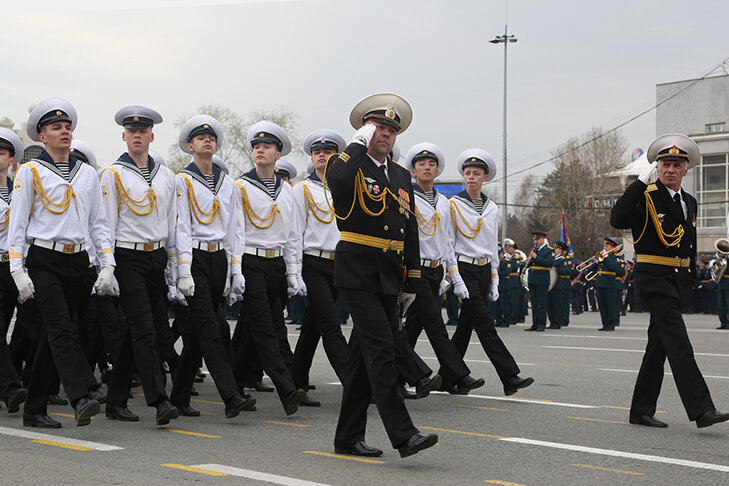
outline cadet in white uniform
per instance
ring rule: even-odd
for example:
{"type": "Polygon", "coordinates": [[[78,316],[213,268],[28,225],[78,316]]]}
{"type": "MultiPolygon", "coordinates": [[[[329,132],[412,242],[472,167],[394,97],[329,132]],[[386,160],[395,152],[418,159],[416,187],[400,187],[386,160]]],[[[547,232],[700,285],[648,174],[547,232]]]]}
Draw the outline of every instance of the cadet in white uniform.
{"type": "Polygon", "coordinates": [[[20,303],[34,296],[42,318],[42,324],[28,389],[28,399],[25,404],[23,422],[26,426],[58,428],[62,425],[46,414],[48,389],[55,377],[54,365],[75,412],[77,426],[87,425],[99,409],[98,386],[85,359],[79,340],[77,324],[71,319],[81,300],[90,295],[92,284],[88,279],[89,257],[85,249],[88,234],[102,262],[102,267],[94,286],[98,292],[112,284],[115,261],[111,248],[108,222],[102,208],[102,197],[95,169],[68,155],[77,118],[75,110],[67,100],[51,98],[40,102],[30,115],[27,126],[29,138],[44,143],[45,149],[37,158],[19,167],[14,183],[14,194],[11,203],[8,240],[11,273],[18,289],[20,303]]]}
{"type": "Polygon", "coordinates": [[[167,168],[158,166],[148,154],[149,144],[155,139],[151,128],[163,120],[159,113],[145,106],[132,105],[119,109],[115,115],[115,122],[124,127],[122,138],[128,149],[113,165],[102,172],[101,179],[105,210],[108,216],[115,247],[115,257],[118,263],[116,273],[120,289],[120,300],[126,319],[122,327],[120,352],[109,387],[106,416],[123,421],[139,421],[138,417],[127,408],[134,359],[141,381],[147,405],[157,408],[157,424],[162,426],[178,416],[178,411],[170,402],[165,391],[160,360],[155,343],[155,329],[153,311],[166,291],[164,271],[169,262],[172,269],[172,281],[176,280],[177,255],[176,250],[176,200],[175,175],[167,168]]]}

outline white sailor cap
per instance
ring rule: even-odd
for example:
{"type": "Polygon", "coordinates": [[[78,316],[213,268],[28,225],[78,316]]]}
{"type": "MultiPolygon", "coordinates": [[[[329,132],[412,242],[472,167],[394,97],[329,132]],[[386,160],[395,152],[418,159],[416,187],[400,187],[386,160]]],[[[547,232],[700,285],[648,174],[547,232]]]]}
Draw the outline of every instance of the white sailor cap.
{"type": "Polygon", "coordinates": [[[336,152],[341,152],[346,147],[346,143],[343,137],[334,131],[324,129],[320,129],[309,134],[304,141],[303,148],[307,155],[311,155],[313,150],[328,149],[334,150],[336,152]]]}
{"type": "Polygon", "coordinates": [[[350,124],[356,129],[360,128],[366,121],[373,120],[393,126],[397,131],[397,133],[402,133],[408,128],[412,120],[412,109],[409,103],[399,95],[392,93],[378,93],[369,96],[360,101],[353,109],[350,114],[350,124]]]}
{"type": "Polygon", "coordinates": [[[8,150],[15,163],[20,163],[23,157],[24,151],[24,146],[19,136],[12,130],[4,127],[0,127],[0,147],[8,150]]]}
{"type": "Polygon", "coordinates": [[[163,157],[157,152],[153,150],[149,150],[148,154],[153,160],[155,164],[166,167],[166,163],[163,157]]]}
{"type": "Polygon", "coordinates": [[[87,163],[95,169],[98,169],[98,166],[95,154],[89,145],[83,141],[78,139],[73,139],[71,145],[70,151],[70,155],[79,160],[87,163]]]}
{"type": "Polygon", "coordinates": [[[274,143],[278,148],[282,156],[289,154],[291,150],[291,144],[289,138],[282,127],[273,122],[266,120],[255,123],[249,130],[247,136],[247,142],[251,147],[258,142],[274,143]]]}
{"type": "Polygon", "coordinates": [[[513,239],[508,238],[504,238],[503,242],[503,246],[505,249],[509,247],[514,246],[515,243],[513,239]]]}
{"type": "Polygon", "coordinates": [[[149,128],[156,124],[162,123],[163,119],[160,113],[150,108],[140,105],[129,105],[119,109],[115,114],[114,119],[117,124],[125,128],[134,129],[138,129],[149,128]]]}
{"type": "Polygon", "coordinates": [[[445,165],[445,158],[441,149],[437,145],[430,143],[424,142],[417,144],[410,149],[406,155],[404,165],[408,170],[412,170],[415,162],[422,159],[428,158],[433,159],[437,162],[438,174],[439,175],[443,172],[445,165]]]}
{"type": "Polygon", "coordinates": [[[396,141],[390,153],[391,157],[394,162],[398,162],[401,157],[401,150],[398,143],[396,141]]]}
{"type": "Polygon", "coordinates": [[[684,135],[675,133],[668,133],[660,136],[653,140],[648,148],[646,155],[648,162],[664,160],[682,160],[687,161],[687,169],[695,167],[700,160],[701,154],[697,144],[690,138],[684,135]]]}
{"type": "Polygon", "coordinates": [[[314,172],[315,172],[315,168],[313,164],[314,163],[309,162],[306,169],[307,173],[310,174],[314,172]]]}
{"type": "Polygon", "coordinates": [[[63,121],[70,122],[72,131],[75,129],[77,122],[77,114],[75,108],[67,100],[60,98],[47,98],[38,103],[31,113],[26,126],[27,135],[34,141],[41,142],[38,134],[43,126],[52,123],[63,121]]]}
{"type": "Polygon", "coordinates": [[[276,163],[275,168],[277,173],[281,176],[288,176],[289,180],[293,180],[297,176],[298,172],[296,168],[293,164],[288,161],[284,159],[279,159],[276,163]]]}
{"type": "Polygon", "coordinates": [[[229,170],[226,164],[223,160],[222,158],[215,154],[212,157],[212,161],[214,165],[218,166],[226,175],[229,175],[229,170]]]}
{"type": "Polygon", "coordinates": [[[200,114],[192,117],[184,124],[180,132],[178,140],[179,146],[183,151],[189,154],[193,153],[188,149],[188,144],[195,136],[208,133],[214,135],[216,139],[218,149],[223,145],[223,129],[221,124],[213,117],[205,114],[200,114]]]}
{"type": "Polygon", "coordinates": [[[470,148],[463,151],[459,156],[457,160],[458,169],[461,175],[463,174],[465,168],[471,166],[475,166],[483,168],[486,172],[487,176],[486,182],[492,180],[496,174],[496,164],[492,156],[484,150],[479,148],[470,148]]]}

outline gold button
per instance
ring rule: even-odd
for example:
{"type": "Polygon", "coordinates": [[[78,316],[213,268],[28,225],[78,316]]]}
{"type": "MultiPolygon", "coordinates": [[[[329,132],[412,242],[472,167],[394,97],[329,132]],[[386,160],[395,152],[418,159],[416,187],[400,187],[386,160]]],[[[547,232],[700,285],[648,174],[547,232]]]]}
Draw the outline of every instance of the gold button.
{"type": "Polygon", "coordinates": [[[388,225],[384,225],[384,229],[385,231],[389,230],[389,226],[388,225]]]}
{"type": "Polygon", "coordinates": [[[401,235],[402,234],[404,234],[404,230],[402,227],[400,230],[401,235]]]}

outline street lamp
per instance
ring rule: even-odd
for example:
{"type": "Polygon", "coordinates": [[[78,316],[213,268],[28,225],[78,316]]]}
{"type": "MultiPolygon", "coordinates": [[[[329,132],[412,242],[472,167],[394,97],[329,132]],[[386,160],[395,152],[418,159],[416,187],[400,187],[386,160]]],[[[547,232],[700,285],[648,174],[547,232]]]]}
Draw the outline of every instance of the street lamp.
{"type": "Polygon", "coordinates": [[[497,36],[488,42],[495,44],[504,43],[504,84],[503,107],[503,187],[504,209],[502,213],[502,226],[501,239],[507,238],[508,203],[507,182],[507,48],[508,44],[517,42],[517,38],[513,35],[508,35],[508,27],[506,24],[504,35],[497,36]]]}

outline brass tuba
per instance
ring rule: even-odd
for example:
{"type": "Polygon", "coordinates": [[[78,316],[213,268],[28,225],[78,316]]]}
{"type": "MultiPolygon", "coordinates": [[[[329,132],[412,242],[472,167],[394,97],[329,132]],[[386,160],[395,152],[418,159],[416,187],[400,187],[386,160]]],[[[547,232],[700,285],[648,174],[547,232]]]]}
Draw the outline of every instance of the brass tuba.
{"type": "Polygon", "coordinates": [[[720,281],[727,268],[727,256],[729,256],[729,239],[725,238],[720,238],[715,241],[716,255],[716,259],[710,271],[712,279],[717,282],[720,281]]]}

